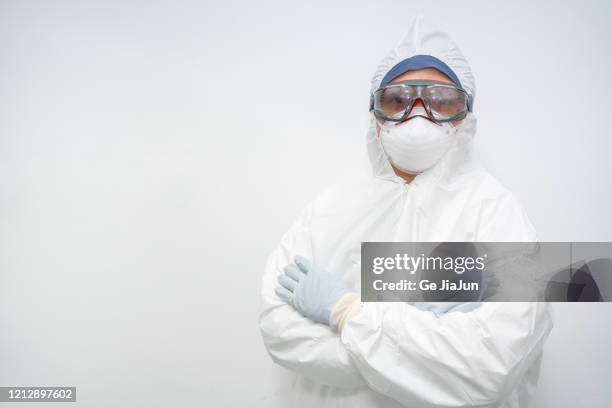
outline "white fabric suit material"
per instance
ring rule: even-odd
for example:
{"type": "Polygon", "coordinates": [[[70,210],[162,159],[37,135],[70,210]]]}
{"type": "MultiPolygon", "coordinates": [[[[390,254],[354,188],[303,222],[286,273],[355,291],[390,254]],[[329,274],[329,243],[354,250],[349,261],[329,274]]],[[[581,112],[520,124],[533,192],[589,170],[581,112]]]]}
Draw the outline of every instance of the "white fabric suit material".
{"type": "MultiPolygon", "coordinates": [[[[372,179],[329,188],[304,209],[299,218],[283,237],[279,246],[268,258],[262,286],[263,306],[260,325],[265,345],[272,359],[297,374],[292,400],[295,407],[437,407],[522,407],[536,385],[544,342],[553,324],[547,303],[494,303],[450,305],[444,313],[431,313],[435,305],[420,307],[406,303],[363,303],[359,312],[347,321],[340,336],[330,328],[305,318],[275,295],[277,277],[296,255],[304,256],[324,269],[341,277],[351,290],[360,293],[360,243],[366,241],[536,241],[535,231],[515,197],[491,176],[475,164],[471,156],[471,145],[476,129],[476,118],[470,113],[458,127],[452,146],[438,163],[408,184],[394,173],[377,137],[373,120],[366,141],[373,172],[372,179]]],[[[456,73],[466,89],[474,90],[474,81],[466,61],[452,42],[438,32],[428,33],[417,20],[410,34],[384,59],[373,80],[373,87],[396,62],[416,54],[432,55],[447,63],[456,73]]]]}

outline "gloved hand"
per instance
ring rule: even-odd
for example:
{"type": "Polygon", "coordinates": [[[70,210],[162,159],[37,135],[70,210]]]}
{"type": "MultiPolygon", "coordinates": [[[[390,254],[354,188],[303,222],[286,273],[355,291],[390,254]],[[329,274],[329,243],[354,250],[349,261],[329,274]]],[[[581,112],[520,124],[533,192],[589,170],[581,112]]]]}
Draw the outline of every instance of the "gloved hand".
{"type": "Polygon", "coordinates": [[[310,261],[300,256],[296,256],[293,264],[287,265],[284,269],[284,273],[278,276],[278,281],[281,285],[274,290],[278,296],[304,316],[318,323],[330,325],[330,314],[333,307],[343,296],[351,292],[342,280],[336,276],[319,268],[310,261]]]}

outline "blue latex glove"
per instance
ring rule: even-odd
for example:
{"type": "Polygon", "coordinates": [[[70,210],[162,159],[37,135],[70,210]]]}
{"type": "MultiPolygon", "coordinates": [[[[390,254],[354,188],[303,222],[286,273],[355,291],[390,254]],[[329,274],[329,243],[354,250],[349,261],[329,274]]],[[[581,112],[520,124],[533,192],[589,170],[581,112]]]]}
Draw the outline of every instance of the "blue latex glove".
{"type": "Polygon", "coordinates": [[[482,302],[415,302],[411,304],[417,308],[423,311],[428,311],[433,313],[437,318],[447,313],[454,312],[459,312],[468,313],[477,309],[482,305],[482,302]]]}
{"type": "Polygon", "coordinates": [[[344,282],[336,276],[319,268],[310,261],[300,256],[296,256],[293,264],[287,265],[284,269],[284,273],[279,275],[278,281],[281,285],[274,290],[280,298],[293,307],[304,316],[318,323],[330,325],[330,314],[333,307],[339,299],[350,291],[344,282]]]}

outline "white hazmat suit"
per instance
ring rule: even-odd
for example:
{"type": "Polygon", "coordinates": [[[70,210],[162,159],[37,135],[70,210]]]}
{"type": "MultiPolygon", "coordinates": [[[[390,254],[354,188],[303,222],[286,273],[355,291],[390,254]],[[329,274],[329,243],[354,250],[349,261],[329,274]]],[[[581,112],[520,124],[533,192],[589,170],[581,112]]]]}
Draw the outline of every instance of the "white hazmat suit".
{"type": "MultiPolygon", "coordinates": [[[[339,276],[356,292],[360,293],[360,246],[362,241],[536,241],[535,231],[515,197],[491,176],[475,164],[470,153],[476,126],[475,116],[470,113],[458,127],[454,144],[435,166],[419,175],[409,184],[395,174],[377,136],[373,119],[366,141],[373,172],[371,180],[351,185],[330,187],[304,209],[300,217],[284,236],[279,246],[269,257],[263,280],[263,309],[259,320],[265,345],[273,360],[297,374],[292,399],[294,407],[349,407],[353,408],[402,407],[523,407],[536,386],[544,342],[553,325],[547,303],[485,303],[466,308],[450,306],[446,313],[432,313],[426,305],[420,307],[407,303],[363,303],[358,313],[347,321],[340,336],[328,326],[311,322],[274,294],[278,276],[296,255],[302,255],[326,270],[339,276]]],[[[443,33],[428,29],[418,18],[407,36],[383,60],[372,81],[372,90],[377,89],[382,78],[396,63],[414,55],[431,55],[446,63],[455,72],[464,88],[473,95],[476,86],[469,65],[454,43],[443,33]]]]}

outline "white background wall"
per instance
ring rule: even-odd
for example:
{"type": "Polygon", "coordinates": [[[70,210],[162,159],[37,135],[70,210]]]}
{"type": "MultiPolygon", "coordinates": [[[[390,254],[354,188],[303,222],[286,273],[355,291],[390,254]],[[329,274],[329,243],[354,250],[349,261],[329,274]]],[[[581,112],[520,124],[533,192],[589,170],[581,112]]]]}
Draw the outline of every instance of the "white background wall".
{"type": "MultiPolygon", "coordinates": [[[[303,205],[330,182],[367,170],[363,141],[366,127],[369,80],[379,60],[402,36],[418,10],[451,33],[472,64],[477,80],[478,151],[485,165],[521,198],[543,240],[612,241],[610,98],[612,94],[611,7],[606,1],[542,2],[462,2],[354,1],[332,2],[140,1],[4,1],[0,1],[0,385],[77,385],[79,406],[253,406],[282,407],[291,376],[268,360],[258,330],[259,284],[265,258],[303,205]]],[[[536,407],[609,406],[612,356],[611,305],[556,305],[557,325],[548,342],[536,407]]]]}

